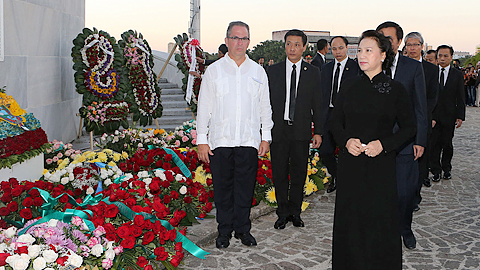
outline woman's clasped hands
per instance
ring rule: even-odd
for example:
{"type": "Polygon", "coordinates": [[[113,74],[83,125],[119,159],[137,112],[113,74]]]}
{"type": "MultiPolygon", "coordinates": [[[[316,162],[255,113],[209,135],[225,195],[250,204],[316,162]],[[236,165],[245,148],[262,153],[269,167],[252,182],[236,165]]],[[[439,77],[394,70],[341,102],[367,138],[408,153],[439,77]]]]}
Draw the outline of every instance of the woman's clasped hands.
{"type": "Polygon", "coordinates": [[[362,153],[370,157],[375,157],[381,153],[383,149],[383,147],[380,141],[378,140],[372,141],[365,145],[357,138],[351,138],[346,142],[346,147],[350,154],[354,156],[358,156],[362,153]]]}

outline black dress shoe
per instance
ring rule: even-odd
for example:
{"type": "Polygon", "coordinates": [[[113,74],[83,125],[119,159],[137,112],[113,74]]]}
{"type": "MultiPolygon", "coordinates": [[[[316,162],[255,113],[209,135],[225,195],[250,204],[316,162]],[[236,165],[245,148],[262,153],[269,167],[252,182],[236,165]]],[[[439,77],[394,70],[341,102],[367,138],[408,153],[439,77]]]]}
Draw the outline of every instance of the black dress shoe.
{"type": "Polygon", "coordinates": [[[292,222],[295,227],[305,227],[304,223],[298,214],[298,217],[297,215],[293,215],[292,218],[292,222]]]}
{"type": "Polygon", "coordinates": [[[403,241],[406,248],[411,250],[416,248],[416,240],[414,236],[412,234],[411,236],[405,237],[403,237],[403,241]]]}
{"type": "Polygon", "coordinates": [[[433,178],[432,179],[433,182],[439,182],[441,177],[440,178],[440,174],[434,174],[433,178]]]}
{"type": "Polygon", "coordinates": [[[446,171],[448,172],[444,172],[443,179],[444,179],[448,180],[452,178],[451,173],[450,171],[446,171]]]}
{"type": "Polygon", "coordinates": [[[278,218],[274,225],[274,228],[277,229],[284,229],[289,220],[287,219],[289,218],[281,217],[279,218],[278,218]]]}
{"type": "Polygon", "coordinates": [[[229,241],[231,237],[231,234],[219,234],[216,240],[216,247],[220,249],[223,248],[227,248],[229,245],[230,244],[229,241]]]}
{"type": "Polygon", "coordinates": [[[431,182],[429,178],[426,178],[425,180],[424,178],[423,185],[427,187],[431,187],[432,183],[431,185],[431,182]]]}
{"type": "Polygon", "coordinates": [[[243,245],[250,246],[256,246],[257,244],[255,239],[249,232],[245,233],[239,233],[235,232],[234,236],[236,239],[240,239],[243,245]]]}
{"type": "Polygon", "coordinates": [[[330,193],[336,190],[336,180],[334,177],[331,183],[330,183],[328,188],[327,189],[327,193],[330,193]]]}

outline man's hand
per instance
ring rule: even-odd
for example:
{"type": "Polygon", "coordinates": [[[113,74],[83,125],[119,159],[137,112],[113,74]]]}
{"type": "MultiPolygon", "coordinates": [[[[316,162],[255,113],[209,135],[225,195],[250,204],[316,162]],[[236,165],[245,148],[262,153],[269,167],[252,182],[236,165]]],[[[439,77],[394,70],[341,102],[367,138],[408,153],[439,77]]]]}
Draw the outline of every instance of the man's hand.
{"type": "Polygon", "coordinates": [[[434,128],[436,124],[436,121],[434,120],[432,120],[432,128],[434,128]]]}
{"type": "Polygon", "coordinates": [[[270,150],[270,146],[269,142],[265,141],[261,141],[258,151],[258,156],[263,156],[270,150]]]}
{"type": "Polygon", "coordinates": [[[314,134],[313,139],[313,148],[319,148],[322,142],[322,138],[321,135],[317,134],[314,134]]]}
{"type": "Polygon", "coordinates": [[[210,163],[209,159],[209,155],[214,155],[212,151],[210,149],[208,144],[199,144],[197,148],[197,153],[200,160],[206,163],[210,163]]]}
{"type": "Polygon", "coordinates": [[[415,159],[413,160],[416,160],[421,157],[424,153],[424,147],[419,145],[413,145],[415,159]]]}
{"type": "Polygon", "coordinates": [[[198,72],[194,71],[189,71],[189,74],[194,76],[198,78],[201,78],[201,76],[198,72]]]}
{"type": "Polygon", "coordinates": [[[457,119],[455,123],[456,124],[456,128],[460,128],[463,122],[461,119],[457,119]]]}
{"type": "Polygon", "coordinates": [[[196,57],[197,62],[201,63],[199,64],[204,64],[205,60],[204,59],[200,57],[196,57]]]}
{"type": "Polygon", "coordinates": [[[351,138],[347,141],[346,146],[346,147],[350,154],[351,154],[354,156],[359,156],[363,151],[363,149],[362,144],[360,140],[356,138],[351,138]]]}
{"type": "Polygon", "coordinates": [[[369,142],[364,148],[364,151],[367,156],[371,157],[375,157],[381,153],[383,149],[383,147],[380,141],[378,140],[377,140],[369,142]]]}

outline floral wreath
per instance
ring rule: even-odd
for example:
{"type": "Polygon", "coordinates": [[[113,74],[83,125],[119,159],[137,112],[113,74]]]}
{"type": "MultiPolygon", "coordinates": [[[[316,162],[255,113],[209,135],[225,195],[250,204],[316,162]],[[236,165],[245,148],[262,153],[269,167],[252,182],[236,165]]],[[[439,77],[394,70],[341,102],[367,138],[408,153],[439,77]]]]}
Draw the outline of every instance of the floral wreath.
{"type": "Polygon", "coordinates": [[[88,132],[93,131],[96,133],[101,133],[104,127],[108,130],[117,130],[121,126],[128,129],[129,103],[122,101],[106,101],[98,103],[95,101],[90,105],[86,106],[82,106],[79,111],[80,111],[80,116],[84,119],[85,127],[88,132]]]}
{"type": "Polygon", "coordinates": [[[193,76],[189,74],[189,71],[195,71],[201,75],[205,72],[205,66],[201,64],[196,61],[195,57],[205,58],[205,54],[202,49],[199,45],[199,41],[196,39],[189,39],[187,34],[183,33],[183,35],[177,35],[174,39],[179,47],[181,52],[174,57],[177,62],[177,67],[185,74],[185,78],[182,80],[183,84],[182,89],[185,93],[186,97],[185,98],[189,104],[191,111],[195,113],[197,109],[198,97],[201,83],[201,79],[193,76]],[[188,79],[190,75],[191,80],[190,87],[192,88],[191,95],[189,90],[188,79]],[[192,46],[194,46],[195,56],[193,56],[192,53],[193,49],[192,46]],[[192,69],[192,62],[195,65],[192,69]]]}
{"type": "Polygon", "coordinates": [[[151,49],[147,42],[140,33],[138,35],[136,31],[131,30],[124,32],[121,36],[123,40],[119,40],[119,46],[123,51],[126,62],[125,66],[128,73],[128,78],[133,92],[133,96],[128,96],[134,121],[140,120],[140,124],[144,126],[151,124],[153,119],[161,117],[163,109],[160,98],[160,92],[153,69],[153,57],[151,49]]]}
{"type": "MultiPolygon", "coordinates": [[[[108,125],[99,124],[94,127],[82,112],[86,107],[104,102],[123,101],[127,90],[125,87],[122,64],[123,60],[122,54],[115,39],[106,32],[93,29],[84,28],[73,41],[72,56],[74,64],[76,89],[78,93],[83,95],[82,102],[83,106],[80,110],[87,131],[94,131],[97,135],[106,132],[110,132],[120,127],[120,122],[112,125],[112,121],[108,121],[108,125]]],[[[122,126],[126,123],[128,127],[128,122],[122,124],[122,126]]]]}

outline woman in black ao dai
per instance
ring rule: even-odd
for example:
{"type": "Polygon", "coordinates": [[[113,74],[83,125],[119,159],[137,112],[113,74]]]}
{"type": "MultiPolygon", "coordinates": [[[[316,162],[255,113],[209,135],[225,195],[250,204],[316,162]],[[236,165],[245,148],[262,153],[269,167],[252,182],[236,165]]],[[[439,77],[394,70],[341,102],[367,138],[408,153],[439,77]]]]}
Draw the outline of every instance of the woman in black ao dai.
{"type": "Polygon", "coordinates": [[[364,74],[344,82],[336,99],[331,123],[331,129],[336,142],[340,147],[338,166],[338,175],[333,237],[333,270],[374,270],[402,270],[402,249],[398,223],[396,172],[396,148],[415,135],[416,128],[414,120],[413,108],[408,95],[402,84],[385,75],[382,69],[390,68],[394,56],[389,39],[371,29],[361,35],[357,56],[359,65],[364,74]],[[397,132],[393,133],[395,122],[401,127],[397,132]]]}

